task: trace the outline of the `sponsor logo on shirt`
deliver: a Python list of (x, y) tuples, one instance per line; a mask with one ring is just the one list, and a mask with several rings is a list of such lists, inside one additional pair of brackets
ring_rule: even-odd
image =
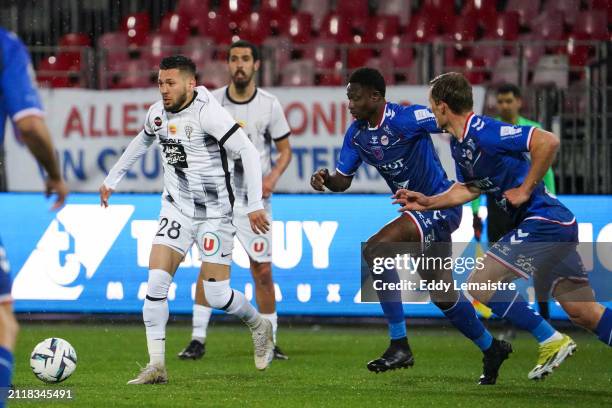
[(514, 136), (522, 133), (522, 128), (518, 127), (510, 126), (502, 126), (500, 129), (500, 137), (505, 137)]
[(426, 120), (424, 119), (434, 118), (435, 120), (435, 117), (432, 112), (431, 112), (427, 109), (420, 109), (413, 112), (417, 121)]

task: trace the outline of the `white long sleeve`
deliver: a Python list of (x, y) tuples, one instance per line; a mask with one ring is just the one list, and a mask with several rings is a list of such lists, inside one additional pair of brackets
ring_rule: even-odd
[(231, 136), (226, 139), (222, 145), (223, 148), (227, 149), (230, 153), (240, 155), (244, 169), (244, 176), (247, 188), (247, 199), (248, 197), (247, 213), (263, 209), (262, 194), (262, 176), (260, 160), (258, 151), (246, 135), (242, 129), (238, 128)]
[(126, 173), (137, 160), (143, 156), (155, 140), (155, 136), (149, 136), (142, 130), (137, 136), (135, 136), (117, 162), (112, 168), (104, 181), (105, 186), (114, 190)]

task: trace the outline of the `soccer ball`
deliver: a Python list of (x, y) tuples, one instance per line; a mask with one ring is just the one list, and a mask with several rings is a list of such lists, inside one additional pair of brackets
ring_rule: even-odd
[(77, 360), (76, 352), (69, 342), (60, 338), (48, 338), (36, 345), (31, 355), (30, 364), (32, 370), (35, 376), (41, 380), (48, 383), (59, 383), (70, 377), (76, 368)]

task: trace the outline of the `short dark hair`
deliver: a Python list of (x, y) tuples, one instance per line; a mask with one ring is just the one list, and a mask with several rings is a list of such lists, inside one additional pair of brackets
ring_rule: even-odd
[(373, 68), (366, 67), (362, 67), (354, 71), (350, 76), (348, 82), (351, 83), (358, 84), (364, 87), (368, 87), (372, 88), (380, 93), (384, 98), (386, 90), (386, 86), (384, 78), (381, 73), (377, 70)]
[[(259, 51), (256, 45), (246, 40), (238, 40), (231, 44), (228, 51), (230, 51), (235, 48), (248, 48), (251, 50), (252, 56), (254, 61), (259, 61), (260, 57), (259, 55)], [(231, 52), (228, 52), (228, 61), (230, 57)]]
[(194, 62), (189, 58), (185, 56), (181, 55), (175, 55), (163, 58), (159, 65), (159, 70), (177, 69), (180, 71), (189, 73), (195, 77), (196, 75), (196, 67)]
[(498, 87), (497, 91), (497, 95), (511, 93), (517, 98), (521, 98), (521, 92), (520, 88), (516, 85), (514, 84), (508, 83), (502, 85)]
[(430, 81), (432, 99), (436, 102), (445, 102), (453, 112), (459, 114), (473, 110), (473, 103), (472, 88), (468, 80), (461, 73), (453, 72), (449, 72), (438, 76)]

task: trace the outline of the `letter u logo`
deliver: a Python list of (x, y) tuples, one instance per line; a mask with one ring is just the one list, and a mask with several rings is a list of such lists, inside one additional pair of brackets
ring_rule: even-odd
[(204, 250), (209, 251), (213, 250), (215, 244), (214, 239), (209, 238), (205, 238), (204, 241)]
[(258, 253), (263, 251), (264, 247), (264, 243), (262, 242), (255, 242), (253, 246), (254, 251)]

